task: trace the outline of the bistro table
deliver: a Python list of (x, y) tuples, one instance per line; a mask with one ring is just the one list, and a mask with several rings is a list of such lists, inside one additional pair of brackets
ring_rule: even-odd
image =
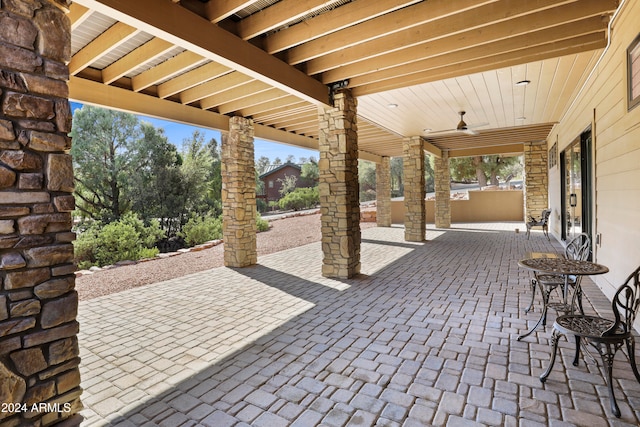
[[(532, 270), (538, 274), (552, 274), (564, 276), (563, 295), (563, 299), (562, 303), (556, 303), (552, 304), (545, 301), (546, 306), (543, 308), (541, 316), (537, 323), (527, 332), (518, 337), (518, 341), (529, 335), (543, 323), (548, 307), (552, 307), (567, 314), (572, 314), (574, 311), (574, 297), (569, 304), (568, 294), (570, 289), (569, 280), (569, 276), (574, 276), (597, 275), (607, 273), (609, 270), (606, 266), (588, 261), (577, 260), (573, 260), (562, 257), (545, 257), (537, 256), (524, 259), (517, 262), (519, 266)], [(576, 280), (575, 283), (574, 295), (580, 295), (581, 291), (580, 286), (580, 280)]]

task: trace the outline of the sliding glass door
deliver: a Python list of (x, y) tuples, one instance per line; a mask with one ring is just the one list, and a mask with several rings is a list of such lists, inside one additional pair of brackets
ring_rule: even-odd
[(563, 239), (570, 240), (584, 231), (590, 235), (592, 219), (591, 180), (591, 131), (587, 130), (561, 153), (561, 170), (563, 181), (561, 186), (562, 200), (561, 206), (563, 214), (562, 222), (563, 226), (562, 233)]

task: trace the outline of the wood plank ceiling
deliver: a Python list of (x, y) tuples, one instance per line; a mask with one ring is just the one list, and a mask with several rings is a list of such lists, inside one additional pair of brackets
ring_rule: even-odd
[[(72, 48), (70, 92), (74, 100), (226, 131), (230, 115), (253, 117), (257, 138), (317, 149), (318, 109), (329, 105), (331, 88), (348, 86), (358, 99), (359, 145), (363, 159), (402, 155), (402, 137), (422, 135), (430, 142), (431, 151), (451, 150), (452, 155), (466, 155), (479, 152), (520, 151), (523, 142), (544, 139), (560, 118), (594, 66), (607, 41), (608, 20), (619, 4), (614, 0), (252, 0), (77, 0), (71, 4), (69, 16), (72, 23)], [(463, 120), (476, 130), (477, 135), (439, 131), (455, 129), (461, 110), (467, 111)], [(531, 82), (525, 86), (514, 85), (523, 79)]]

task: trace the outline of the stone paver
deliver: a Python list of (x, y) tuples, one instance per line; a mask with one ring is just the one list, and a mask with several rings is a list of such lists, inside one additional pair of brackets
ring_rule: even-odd
[[(544, 386), (537, 378), (549, 361), (549, 325), (520, 342), (515, 338), (536, 320), (539, 311), (523, 314), (530, 297), (529, 272), (517, 266), (517, 260), (529, 251), (561, 251), (561, 246), (535, 231), (529, 239), (512, 231), (523, 224), (456, 224), (449, 230), (428, 228), (426, 243), (404, 242), (404, 228), (370, 228), (362, 231), (361, 275), (349, 280), (332, 280), (321, 276), (322, 255), (320, 242), (259, 258), (259, 265), (240, 269), (220, 268), (83, 302), (79, 306), (81, 365), (85, 426), (131, 425), (272, 426), (429, 426), (517, 425), (608, 426), (639, 426), (640, 390), (621, 351), (615, 359), (615, 392), (623, 415), (619, 421), (610, 414), (607, 390), (602, 373), (592, 360), (572, 367), (572, 345), (564, 340), (555, 368)], [(609, 311), (608, 302), (590, 280), (583, 280), (586, 312)]]

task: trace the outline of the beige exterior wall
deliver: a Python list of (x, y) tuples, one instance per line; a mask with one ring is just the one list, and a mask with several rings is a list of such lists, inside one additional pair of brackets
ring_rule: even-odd
[[(593, 236), (601, 234), (601, 244), (593, 246), (596, 261), (609, 267), (611, 273), (593, 278), (610, 299), (621, 282), (640, 264), (640, 194), (640, 107), (627, 111), (627, 72), (626, 49), (640, 31), (640, 2), (627, 0), (612, 24), (611, 44), (581, 93), (549, 138), (548, 147), (557, 141), (559, 152), (563, 150), (586, 129), (591, 125), (593, 130), (594, 163), (593, 184), (595, 205), (594, 212)], [(558, 167), (550, 169), (549, 180), (550, 206), (552, 210), (551, 233), (560, 236), (560, 175)]]
[[(500, 191), (469, 191), (469, 200), (450, 200), (451, 206), (451, 223), (476, 222), (507, 221), (522, 221), (524, 226), (523, 192), (520, 190), (504, 190)], [(404, 205), (402, 200), (393, 200), (391, 204), (393, 224), (404, 224)], [(426, 212), (426, 223), (435, 223), (435, 201), (431, 200), (425, 200)], [(495, 208), (499, 205), (499, 209)]]

